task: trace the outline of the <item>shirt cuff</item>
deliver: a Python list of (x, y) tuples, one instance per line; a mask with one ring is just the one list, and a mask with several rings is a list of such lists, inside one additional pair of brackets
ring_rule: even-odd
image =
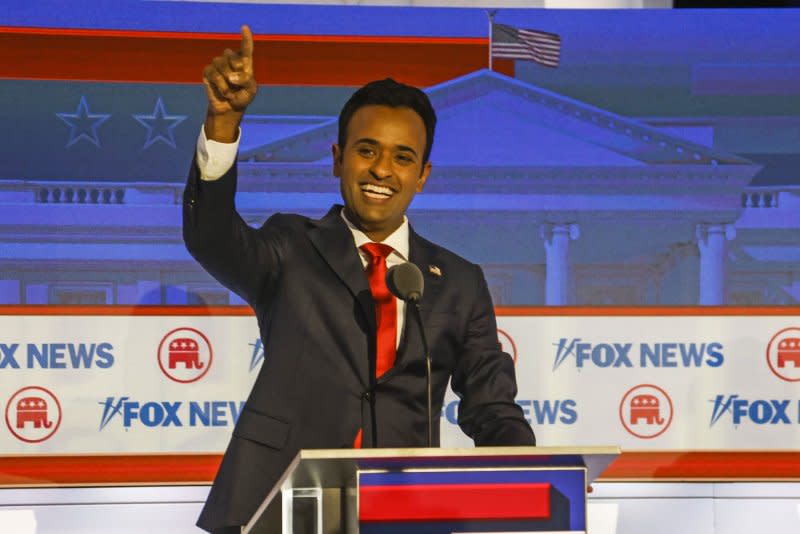
[(207, 139), (204, 127), (201, 125), (201, 131), (197, 141), (196, 152), (196, 159), (201, 179), (205, 181), (213, 181), (222, 177), (234, 164), (237, 156), (239, 143), (241, 135), (241, 129), (239, 129), (236, 140), (231, 143), (223, 143)]

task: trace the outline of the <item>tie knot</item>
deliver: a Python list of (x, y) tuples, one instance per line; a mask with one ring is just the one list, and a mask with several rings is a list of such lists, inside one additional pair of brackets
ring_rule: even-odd
[(373, 263), (384, 261), (391, 253), (394, 249), (390, 246), (382, 243), (369, 242), (362, 245), (360, 249), (366, 253), (371, 259)]

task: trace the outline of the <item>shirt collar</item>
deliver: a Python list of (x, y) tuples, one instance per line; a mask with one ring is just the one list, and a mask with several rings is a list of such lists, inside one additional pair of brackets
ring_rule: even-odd
[[(404, 214), (403, 221), (399, 227), (382, 242), (392, 247), (395, 253), (399, 255), (403, 260), (408, 261), (409, 249), (409, 226), (407, 217)], [(356, 247), (359, 248), (365, 243), (374, 242), (369, 237), (355, 226), (347, 217), (344, 208), (339, 213), (352, 233)]]

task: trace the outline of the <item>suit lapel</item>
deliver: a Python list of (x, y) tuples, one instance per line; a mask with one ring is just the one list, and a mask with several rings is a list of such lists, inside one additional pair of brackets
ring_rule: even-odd
[[(341, 206), (335, 205), (322, 220), (312, 222), (314, 226), (308, 232), (311, 242), (320, 255), (341, 280), (357, 301), (372, 332), (376, 332), (376, 315), (374, 301), (357, 251), (354, 245), (352, 235), (340, 215)], [(441, 287), (444, 272), (437, 276), (431, 272), (431, 266), (436, 267), (436, 257), (435, 248), (419, 236), (410, 227), (409, 238), (409, 260), (419, 268), (423, 274), (424, 284), (423, 298), (420, 304), (423, 324)], [(410, 305), (406, 305), (404, 330), (398, 350), (395, 365), (378, 381), (382, 382), (398, 372), (407, 364), (410, 358), (424, 358), (423, 349), (419, 327), (413, 316)]]
[(437, 264), (436, 251), (435, 247), (425, 240), (420, 237), (413, 229), (410, 229), (409, 260), (417, 266), (423, 274), (424, 286), (423, 297), (420, 303), (420, 307), (423, 319), (424, 320), (437, 298), (442, 285), (442, 274), (440, 269), (437, 274), (433, 274), (440, 268)]
[(352, 235), (340, 215), (341, 206), (335, 205), (324, 218), (316, 222), (315, 226), (309, 231), (309, 237), (312, 243), (324, 260), (342, 281), (352, 294), (358, 303), (372, 331), (376, 329), (376, 315), (374, 303), (360, 258), (354, 244)]
[[(440, 276), (436, 276), (431, 273), (430, 267), (435, 264), (435, 248), (419, 236), (410, 227), (409, 238), (409, 261), (417, 266), (423, 274), (424, 284), (423, 298), (420, 303), (420, 310), (424, 326), (428, 313), (436, 299), (441, 286)], [(383, 377), (387, 379), (404, 368), (411, 358), (424, 358), (422, 341), (419, 327), (411, 309), (412, 304), (406, 304), (404, 320), (404, 329), (398, 349), (395, 366)], [(428, 336), (429, 343), (433, 340)]]

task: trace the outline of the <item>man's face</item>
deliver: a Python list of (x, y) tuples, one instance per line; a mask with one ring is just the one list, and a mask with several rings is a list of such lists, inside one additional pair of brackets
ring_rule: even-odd
[(382, 241), (402, 224), (404, 214), (415, 194), (422, 191), (431, 169), (430, 161), (423, 165), (422, 160), (426, 142), (426, 133), (422, 118), (410, 108), (370, 105), (359, 108), (353, 115), (347, 127), (346, 146), (333, 145), (333, 174), (339, 179), (347, 217), (374, 241)]

